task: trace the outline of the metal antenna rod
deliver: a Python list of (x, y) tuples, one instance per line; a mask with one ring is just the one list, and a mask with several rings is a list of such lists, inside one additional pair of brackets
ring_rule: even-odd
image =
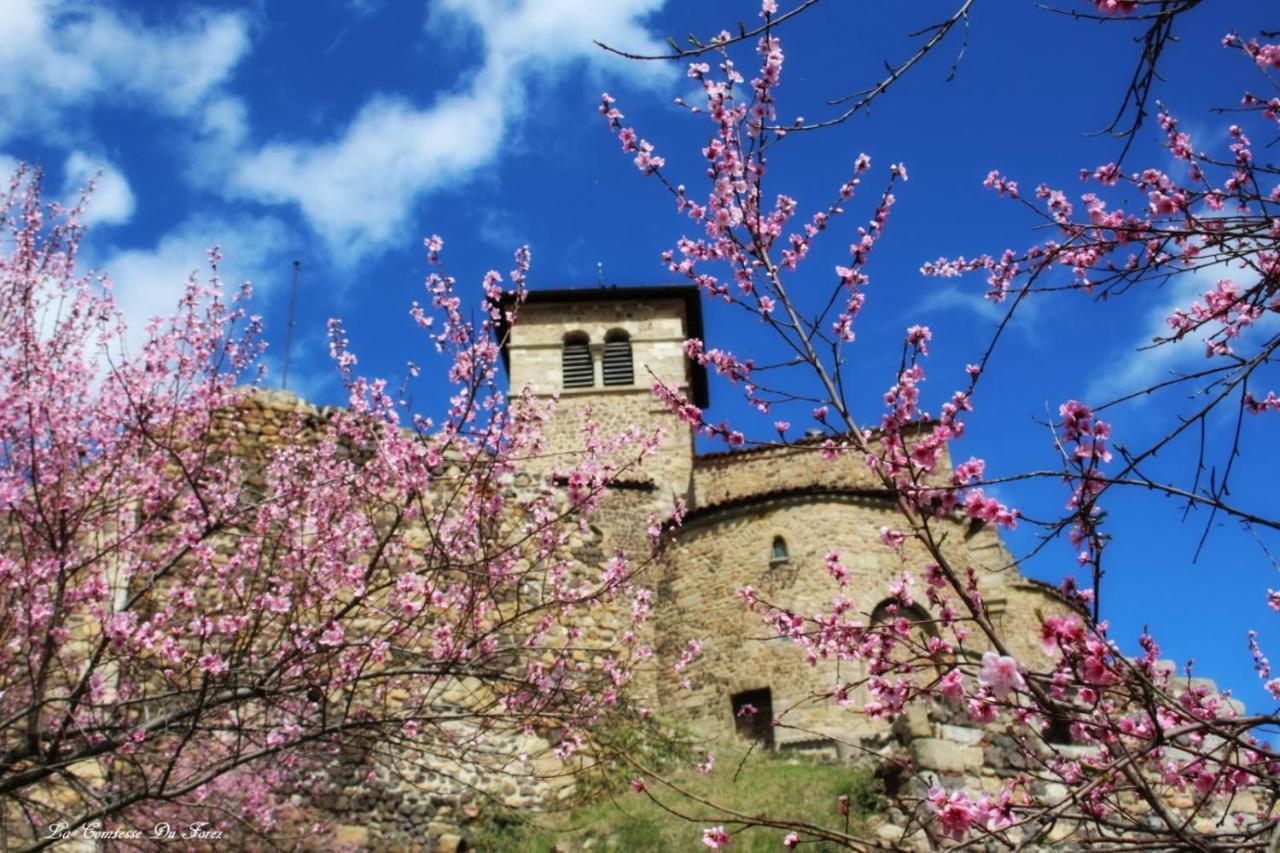
[(298, 284), (301, 267), (300, 260), (293, 260), (293, 271), (286, 337), (283, 362), (281, 389), (285, 390), (287, 386), (291, 349), (292, 334), (296, 322), (295, 313)]

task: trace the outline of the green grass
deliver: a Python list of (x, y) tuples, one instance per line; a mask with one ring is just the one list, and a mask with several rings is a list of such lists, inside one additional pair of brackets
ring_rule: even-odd
[[(779, 851), (786, 830), (754, 827), (743, 831), (728, 817), (663, 786), (659, 781), (648, 780), (648, 790), (657, 800), (615, 785), (606, 790), (595, 789), (595, 798), (563, 813), (536, 817), (534, 823), (523, 823), (513, 815), (491, 816), (473, 830), (472, 845), (478, 851), (548, 853), (567, 850), (658, 851), (707, 850), (701, 843), (703, 827), (723, 824), (733, 835), (733, 851)], [(804, 821), (842, 832), (845, 819), (837, 812), (837, 799), (841, 794), (850, 797), (850, 832), (859, 833), (875, 808), (875, 783), (868, 770), (815, 762), (786, 753), (754, 752), (735, 782), (734, 771), (745, 750), (741, 744), (713, 746), (717, 761), (712, 774), (701, 774), (690, 761), (669, 761), (668, 779), (692, 794), (741, 813), (774, 819)], [(837, 849), (834, 845), (810, 842), (800, 848), (808, 852)], [(688, 816), (687, 820), (668, 813), (662, 805)]]

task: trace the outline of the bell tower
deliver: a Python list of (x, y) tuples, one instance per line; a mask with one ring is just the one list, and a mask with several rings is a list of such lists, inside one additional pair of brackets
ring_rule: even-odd
[(646, 435), (661, 426), (666, 434), (658, 453), (638, 469), (623, 473), (619, 482), (652, 489), (655, 500), (669, 507), (673, 497), (689, 496), (694, 446), (691, 426), (677, 419), (651, 392), (656, 378), (679, 389), (696, 405), (705, 408), (708, 402), (706, 369), (686, 358), (682, 345), (687, 338), (703, 336), (700, 296), (697, 286), (654, 286), (530, 290), (513, 327), (498, 329), (504, 340), (503, 355), (512, 394), (528, 386), (539, 396), (559, 395), (559, 403), (546, 428), (547, 443), (544, 469), (560, 466), (583, 448), (583, 407), (590, 405), (592, 418), (600, 424), (602, 436), (612, 436), (635, 424)]

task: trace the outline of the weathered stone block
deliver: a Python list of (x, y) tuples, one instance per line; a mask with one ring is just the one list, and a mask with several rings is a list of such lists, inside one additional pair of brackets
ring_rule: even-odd
[(340, 825), (335, 829), (334, 836), (336, 843), (341, 846), (350, 846), (360, 848), (368, 848), (370, 841), (369, 830), (363, 826)]
[(457, 853), (461, 846), (462, 842), (462, 837), (455, 833), (447, 833), (439, 837), (433, 849), (433, 853)]
[(974, 746), (956, 743), (939, 738), (919, 738), (911, 743), (911, 753), (913, 761), (917, 766), (945, 772), (963, 773), (979, 768), (983, 765), (983, 750)]
[(983, 730), (971, 727), (946, 724), (940, 724), (939, 729), (939, 736), (944, 739), (967, 745), (976, 745), (982, 742), (986, 734)]
[(905, 712), (896, 719), (893, 724), (893, 733), (903, 739), (927, 738), (933, 734), (933, 727), (928, 715), (928, 709), (922, 705), (916, 704), (908, 707)]

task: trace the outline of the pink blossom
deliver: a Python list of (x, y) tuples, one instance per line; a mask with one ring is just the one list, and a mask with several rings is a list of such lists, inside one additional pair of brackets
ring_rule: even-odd
[(883, 543), (891, 548), (896, 550), (901, 548), (905, 542), (907, 537), (905, 533), (888, 527), (881, 527), (880, 532), (880, 538)]
[(731, 836), (724, 830), (723, 826), (717, 826), (703, 829), (703, 834), (702, 843), (712, 849), (726, 849), (731, 846)]
[(943, 696), (950, 702), (957, 704), (963, 700), (965, 695), (962, 672), (958, 669), (952, 669), (939, 680), (939, 689)]
[(978, 809), (964, 791), (956, 791), (948, 794), (945, 789), (935, 786), (929, 790), (927, 798), (930, 807), (935, 813), (944, 833), (951, 836), (956, 841), (963, 840), (978, 817)]
[(1139, 3), (1138, 0), (1092, 0), (1097, 9), (1105, 14), (1123, 16), (1131, 13), (1138, 8)]
[(907, 331), (907, 344), (915, 348), (921, 355), (928, 355), (927, 343), (932, 339), (932, 332), (928, 327), (917, 325), (913, 325)]
[(199, 667), (201, 671), (216, 677), (226, 672), (228, 668), (226, 661), (220, 655), (209, 653), (200, 657), (199, 662)]
[(994, 652), (986, 652), (983, 656), (978, 678), (979, 682), (990, 689), (995, 697), (1003, 700), (1011, 690), (1026, 690), (1026, 683), (1014, 658), (998, 655)]

